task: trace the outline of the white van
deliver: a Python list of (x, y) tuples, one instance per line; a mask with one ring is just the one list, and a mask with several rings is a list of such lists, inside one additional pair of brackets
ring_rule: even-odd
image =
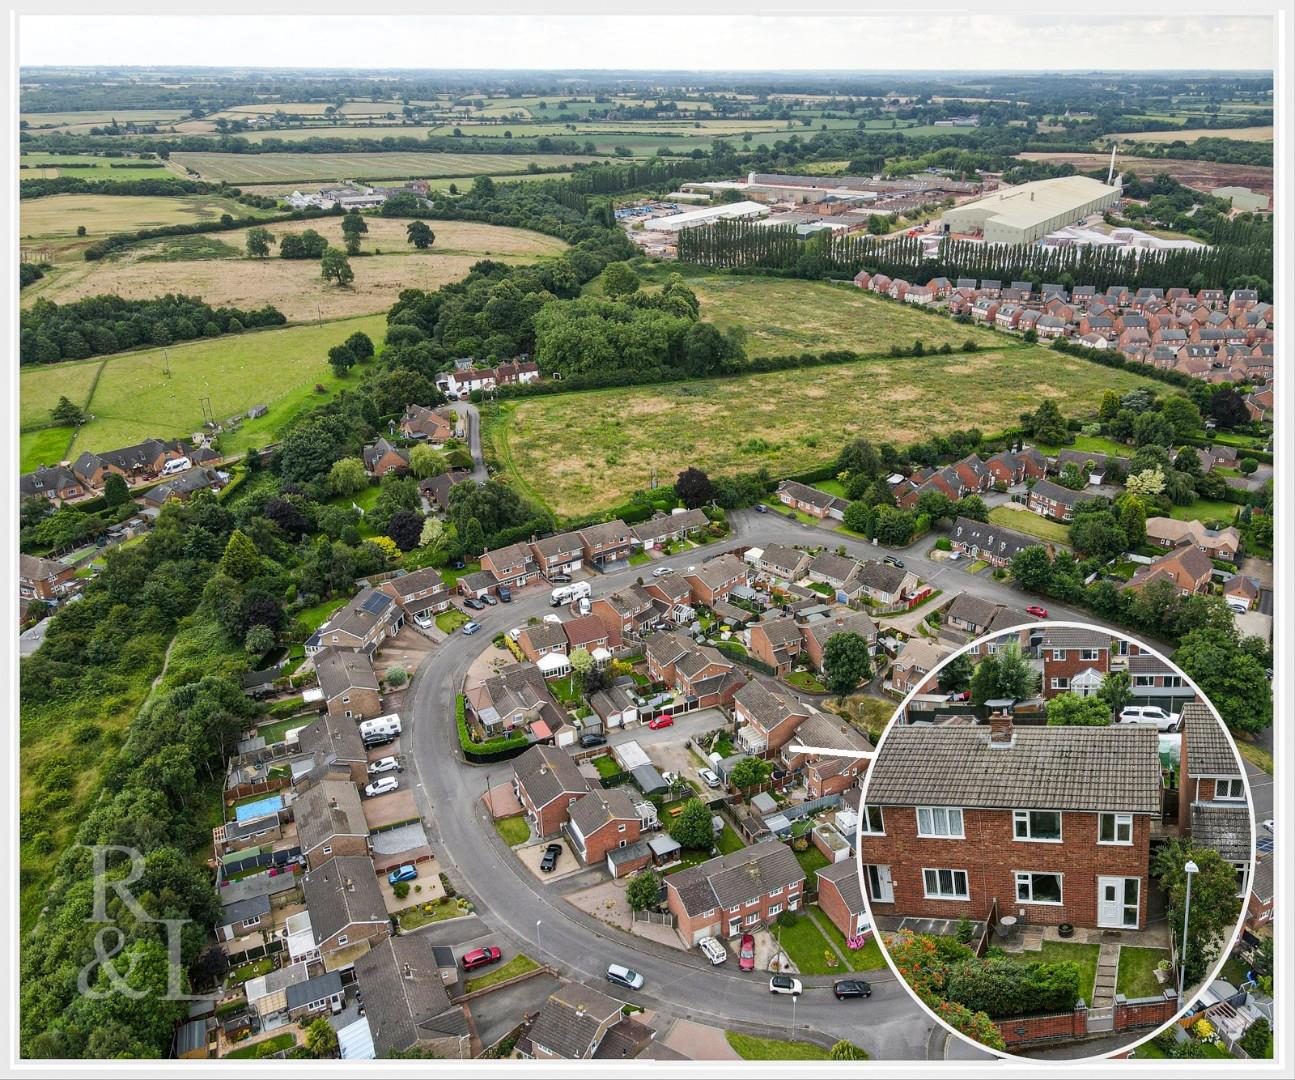
[(728, 956), (726, 949), (716, 938), (708, 936), (699, 940), (698, 945), (700, 949), (713, 966), (724, 963)]
[(390, 714), (383, 716), (362, 721), (358, 728), (363, 739), (376, 735), (401, 735), (401, 722), (398, 714)]
[(165, 464), (161, 471), (161, 475), (166, 476), (174, 475), (181, 472), (186, 471), (192, 467), (192, 463), (188, 457), (182, 457), (170, 461)]

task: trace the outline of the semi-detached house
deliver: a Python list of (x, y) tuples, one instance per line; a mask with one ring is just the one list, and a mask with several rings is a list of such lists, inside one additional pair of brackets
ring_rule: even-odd
[(550, 580), (556, 575), (561, 574), (570, 575), (582, 568), (584, 553), (584, 546), (579, 533), (573, 532), (565, 532), (530, 542), (530, 548), (541, 575)]
[(741, 560), (730, 554), (722, 554), (703, 563), (695, 570), (682, 575), (691, 587), (693, 603), (713, 607), (719, 601), (726, 600), (735, 587), (749, 583), (748, 567)]
[(611, 850), (625, 847), (639, 840), (642, 819), (624, 788), (619, 786), (607, 789), (594, 788), (570, 806), (565, 831), (573, 851), (583, 865), (592, 865), (603, 861)]
[(1081, 492), (1072, 490), (1048, 480), (1038, 480), (1028, 494), (1027, 509), (1036, 514), (1062, 521), (1069, 521), (1073, 518), (1075, 505), (1084, 497)]
[(513, 789), (537, 835), (544, 837), (556, 835), (567, 821), (572, 806), (590, 790), (588, 783), (571, 757), (565, 751), (537, 743), (514, 760)]
[(1193, 701), (1182, 707), (1178, 831), (1190, 836), (1193, 841), (1218, 852), (1237, 872), (1238, 895), (1244, 898), (1250, 880), (1252, 843), (1250, 815), (1241, 763), (1224, 729), (1205, 704)]
[(1042, 692), (1045, 698), (1052, 698), (1064, 693), (1073, 693), (1084, 698), (1097, 695), (1110, 668), (1111, 650), (1111, 634), (1104, 632), (1079, 628), (1046, 626), (1039, 641), (1039, 653), (1043, 662)]
[(702, 708), (728, 704), (745, 681), (734, 669), (734, 665), (713, 647), (699, 645), (674, 631), (658, 631), (647, 639), (645, 648), (649, 678), (670, 687), (693, 707)]
[(327, 966), (331, 955), (365, 942), (376, 943), (391, 936), (391, 921), (369, 857), (338, 856), (317, 868), (312, 867), (304, 876), (302, 885), (315, 947)]
[(775, 840), (736, 851), (674, 873), (666, 877), (666, 904), (677, 920), (676, 928), (685, 942), (693, 946), (704, 937), (734, 937), (768, 925), (784, 911), (800, 911), (805, 881), (805, 872), (789, 847)]
[(378, 680), (368, 653), (340, 648), (327, 647), (315, 654), (314, 663), (319, 687), (329, 715), (358, 721), (381, 715), (382, 709)]
[(897, 727), (889, 733), (884, 754), (872, 762), (867, 813), (861, 816), (860, 848), (875, 916), (985, 920), (995, 910), (1034, 925), (1067, 923), (1082, 927), (1137, 929), (1145, 927), (1151, 830), (1161, 813), (1161, 773), (1158, 732), (1145, 726), (1015, 728), (1006, 716), (992, 718), (988, 726)]
[(739, 689), (732, 702), (739, 746), (744, 752), (763, 757), (773, 757), (781, 747), (789, 741), (799, 726), (808, 719), (812, 710), (769, 679), (754, 678)]
[(526, 584), (537, 571), (536, 560), (528, 544), (516, 543), (509, 546), (488, 551), (483, 554), (480, 561), (481, 571), (491, 573), (494, 577), (496, 586), (519, 587)]
[(337, 856), (362, 856), (368, 864), (370, 878), (374, 872), (369, 857), (369, 830), (357, 788), (351, 780), (325, 780), (311, 786), (296, 802), (293, 809), (301, 851), (311, 869), (318, 868)]
[(632, 553), (632, 539), (629, 528), (623, 520), (615, 519), (609, 522), (589, 526), (578, 531), (583, 547), (583, 558), (585, 563), (600, 570), (609, 570), (628, 559)]
[(757, 568), (760, 572), (780, 581), (794, 583), (804, 576), (811, 561), (809, 554), (798, 549), (775, 543), (764, 547), (757, 562)]

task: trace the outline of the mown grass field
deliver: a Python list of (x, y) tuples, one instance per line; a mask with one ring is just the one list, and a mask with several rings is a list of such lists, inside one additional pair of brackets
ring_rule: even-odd
[(186, 111), (181, 108), (166, 109), (121, 109), (54, 112), (22, 112), (19, 119), (28, 123), (30, 129), (48, 133), (53, 130), (73, 132), (86, 132), (90, 127), (109, 125), (114, 118), (121, 125), (129, 122), (148, 123), (168, 123), (178, 120)]
[(1274, 137), (1274, 129), (1271, 125), (1264, 127), (1209, 128), (1121, 133), (1116, 137), (1122, 141), (1161, 143), (1180, 141), (1190, 143), (1202, 138), (1224, 138), (1242, 141), (1272, 141)]
[(532, 154), (454, 154), (412, 151), (408, 152), (315, 154), (290, 152), (248, 155), (213, 152), (185, 152), (172, 155), (172, 161), (198, 171), (205, 180), (244, 183), (331, 181), (361, 177), (368, 179), (410, 177), (450, 177), (525, 170), (531, 161), (541, 167), (563, 167), (602, 159), (583, 155)]
[[(71, 264), (23, 291), (20, 298), (26, 306), (41, 298), (64, 303), (108, 292), (129, 299), (151, 298), (179, 288), (215, 306), (257, 308), (270, 303), (293, 321), (342, 318), (387, 311), (405, 288), (433, 289), (466, 275), (473, 264), (483, 258), (528, 262), (562, 253), (567, 247), (562, 240), (526, 230), (466, 222), (430, 221), (436, 240), (432, 248), (421, 252), (407, 244), (405, 221), (367, 217), (369, 231), (360, 249), (368, 254), (350, 260), (356, 279), (344, 289), (322, 280), (317, 260), (284, 260), (273, 253), (266, 259), (244, 258), (245, 229), (208, 236), (167, 239), (122, 252), (117, 258)], [(269, 226), (275, 238), (313, 228), (341, 247), (341, 218)]]
[[(338, 381), (327, 364), (327, 350), (358, 330), (366, 333), (380, 346), (385, 334), (385, 317), (376, 316), (254, 332), (169, 347), (170, 378), (163, 374), (164, 350), (152, 349), (63, 364), (24, 367), (20, 375), (20, 416), (24, 423), (48, 422), (48, 411), (61, 392), (81, 405), (93, 418), (78, 431), (70, 453), (118, 448), (152, 437), (167, 438), (187, 436), (202, 426), (201, 398), (208, 398), (218, 420), (240, 413), (258, 402), (270, 405), (268, 414), (225, 436), (224, 448), (236, 451), (269, 442), (286, 419), (308, 405), (325, 399), (313, 389), (318, 382), (328, 391), (357, 382), (356, 373)], [(72, 396), (69, 378), (87, 395), (97, 367), (103, 366), (92, 397)]]
[(142, 161), (137, 158), (109, 158), (84, 155), (69, 155), (34, 152), (27, 152), (19, 155), (19, 180), (73, 176), (95, 181), (108, 180), (121, 182), (179, 175), (160, 161)]
[[(1146, 380), (1037, 347), (1014, 346), (969, 354), (874, 360), (812, 369), (646, 387), (587, 392), (506, 403), (482, 425), (498, 462), (518, 485), (564, 516), (613, 505), (627, 494), (650, 483), (654, 469), (663, 481), (690, 465), (717, 473), (746, 472), (766, 466), (776, 475), (803, 470), (830, 460), (846, 440), (859, 436), (903, 446), (955, 428), (977, 427), (988, 433), (1009, 426), (1046, 396), (1055, 399), (1065, 415), (1091, 413), (1106, 386), (1125, 392)], [(794, 320), (796, 310), (789, 308), (780, 317)]]

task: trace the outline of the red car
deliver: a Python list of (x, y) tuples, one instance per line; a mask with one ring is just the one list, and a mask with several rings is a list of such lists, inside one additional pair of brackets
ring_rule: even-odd
[(742, 936), (739, 953), (739, 968), (743, 971), (752, 971), (755, 965), (754, 944), (754, 936), (748, 933)]
[(649, 728), (653, 730), (661, 729), (669, 727), (673, 725), (673, 716), (669, 714), (665, 714), (652, 719), (649, 723)]
[(501, 960), (501, 951), (498, 947), (490, 946), (466, 952), (461, 959), (461, 965), (465, 971), (471, 971)]
[(1048, 618), (1048, 610), (1038, 605), (1031, 605), (1026, 608), (1028, 614), (1039, 619), (1044, 619)]

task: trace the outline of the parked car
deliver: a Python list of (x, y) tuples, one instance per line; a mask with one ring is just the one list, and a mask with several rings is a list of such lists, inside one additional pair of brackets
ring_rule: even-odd
[(754, 938), (752, 934), (746, 932), (741, 939), (739, 951), (739, 968), (743, 971), (753, 971), (755, 964), (755, 953)]
[(648, 727), (653, 730), (658, 730), (672, 726), (674, 722), (672, 714), (664, 714), (654, 718), (649, 722)]
[(899, 559), (893, 556), (887, 555), (883, 557), (882, 562), (887, 565), (897, 568), (904, 568), (904, 563)]
[(657, 577), (662, 577), (670, 575), (674, 573), (673, 567), (663, 566), (653, 569), (652, 576)]
[(465, 569), (466, 565), (465, 561), (462, 559), (456, 559), (451, 564), (453, 569), (460, 570)]
[(497, 589), (499, 600), (505, 603), (510, 603), (512, 600), (511, 590), (505, 585), (500, 584)]
[(559, 615), (550, 613), (543, 617), (543, 622), (560, 625), (563, 621)]
[(563, 573), (560, 573), (550, 576), (548, 580), (552, 583), (557, 584), (569, 583), (572, 580), (571, 575)]
[(373, 749), (390, 744), (395, 741), (395, 733), (389, 732), (376, 732), (369, 735), (362, 736), (362, 740), (365, 750)]
[(473, 621), (470, 621), (462, 627), (462, 632), (466, 635), (471, 635), (477, 633), (481, 628), (477, 622)]
[(545, 852), (540, 864), (540, 870), (545, 873), (552, 872), (556, 867), (563, 850), (561, 845), (557, 843), (551, 843), (546, 847)]
[(768, 512), (768, 508), (765, 504), (761, 503), (757, 503), (754, 507), (755, 511), (762, 514)]
[(600, 733), (593, 732), (589, 732), (581, 735), (580, 740), (580, 744), (582, 748), (588, 748), (603, 745), (607, 742), (606, 736)]
[(399, 882), (406, 881), (412, 881), (418, 877), (418, 871), (416, 866), (412, 864), (404, 864), (389, 872), (387, 879), (389, 883), (393, 885)]
[(369, 797), (373, 797), (392, 792), (399, 788), (399, 779), (395, 777), (387, 776), (370, 783), (364, 789), (365, 795)]
[(471, 610), (484, 610), (485, 606), (480, 600), (472, 597), (468, 597), (463, 602), (465, 607)]
[(714, 789), (719, 788), (721, 784), (720, 778), (710, 768), (703, 768), (698, 770), (698, 774), (707, 787)]
[(644, 977), (639, 973), (623, 965), (612, 964), (607, 967), (606, 976), (608, 981), (626, 988), (634, 990), (641, 990), (644, 984)]
[(858, 997), (869, 998), (872, 992), (871, 986), (867, 981), (856, 979), (845, 979), (836, 982), (833, 987), (835, 996), (839, 1000)]
[(1048, 619), (1048, 610), (1040, 605), (1031, 605), (1026, 608), (1027, 613), (1032, 616), (1041, 619)]
[(722, 943), (715, 938), (707, 935), (698, 941), (698, 945), (703, 954), (713, 966), (721, 964), (727, 960), (728, 954)]
[(803, 986), (800, 980), (791, 976), (778, 974), (771, 977), (769, 987), (771, 993), (798, 996), (803, 992)]
[(403, 767), (395, 756), (387, 756), (368, 763), (367, 769), (368, 774), (372, 776), (394, 771), (402, 771)]
[(488, 606), (496, 606), (499, 601), (491, 594), (487, 592), (482, 594), (481, 600)]
[(422, 629), (428, 629), (434, 624), (434, 619), (431, 615), (425, 614), (414, 615), (414, 621), (417, 626)]
[(512, 641), (517, 642), (522, 631), (522, 627), (514, 627), (508, 631), (508, 636)]
[(1157, 706), (1127, 706), (1120, 712), (1120, 722), (1132, 724), (1155, 724), (1157, 730), (1169, 732), (1177, 729), (1180, 721), (1180, 713), (1171, 713)]
[(464, 971), (470, 971), (500, 961), (502, 954), (500, 948), (495, 946), (488, 946), (469, 951), (462, 956), (460, 962)]

